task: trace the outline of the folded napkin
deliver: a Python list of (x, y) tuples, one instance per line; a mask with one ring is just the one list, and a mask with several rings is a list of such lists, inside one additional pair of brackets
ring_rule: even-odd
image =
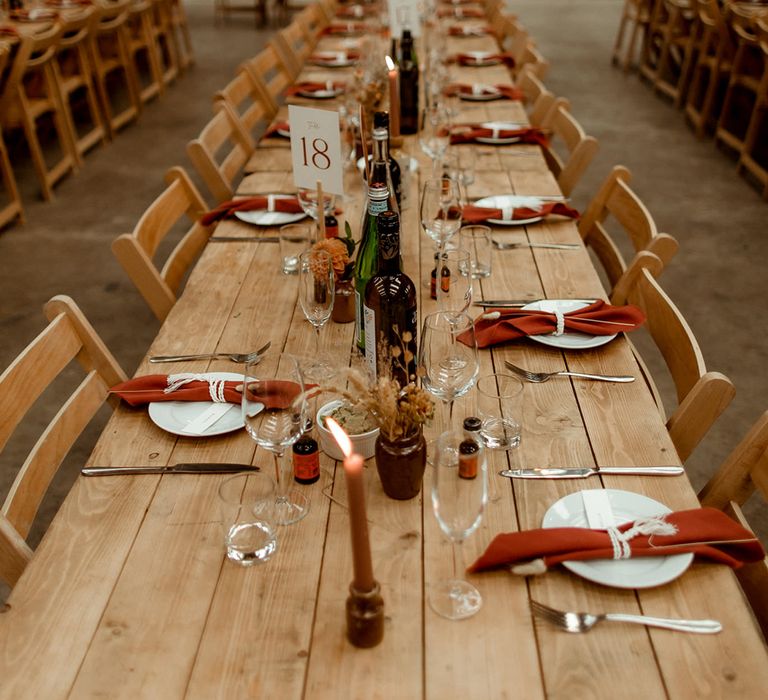
[(205, 213), (200, 220), (203, 225), (207, 226), (221, 219), (234, 216), (235, 212), (263, 210), (287, 213), (299, 213), (303, 211), (297, 197), (276, 197), (272, 195), (265, 195), (224, 201), (212, 210)]
[(357, 23), (344, 23), (340, 24), (331, 24), (325, 27), (320, 33), (320, 35), (331, 36), (336, 35), (359, 34), (366, 32), (368, 28), (365, 24)]
[(311, 93), (333, 89), (334, 90), (343, 90), (345, 87), (345, 82), (341, 81), (313, 82), (314, 81), (302, 81), (286, 88), (285, 93), (287, 95), (295, 95), (299, 93)]
[(79, 6), (88, 6), (93, 4), (92, 0), (45, 0), (45, 4), (50, 6), (66, 8), (66, 7)]
[(460, 128), (455, 127), (451, 134), (450, 141), (451, 144), (469, 143), (474, 142), (479, 138), (488, 138), (503, 139), (517, 137), (519, 143), (538, 144), (546, 147), (549, 143), (548, 136), (543, 130), (536, 128), (500, 129), (495, 130), (475, 124), (476, 125), (466, 125)]
[(503, 63), (509, 67), (513, 67), (515, 63), (513, 55), (507, 52), (502, 53), (491, 53), (485, 54), (479, 57), (477, 55), (469, 53), (459, 53), (449, 59), (449, 62), (455, 62), (461, 65), (468, 66), (473, 66), (493, 61)]
[[(219, 403), (228, 402), (238, 404), (242, 402), (242, 391), (235, 388), (242, 385), (243, 381), (212, 379), (200, 374), (181, 373), (173, 375), (156, 374), (139, 377), (121, 383), (111, 388), (110, 393), (116, 394), (132, 406), (137, 406), (153, 402), (176, 401), (211, 401)], [(249, 400), (265, 404), (266, 408), (287, 408), (301, 391), (300, 385), (294, 382), (279, 380), (248, 382)]]
[(265, 132), (262, 138), (273, 137), (277, 137), (286, 138), (280, 131), (286, 132), (290, 132), (290, 124), (286, 121), (279, 121), (271, 125)]
[(437, 15), (440, 18), (455, 17), (460, 19), (463, 18), (481, 18), (485, 16), (484, 12), (481, 8), (475, 7), (445, 7), (439, 9)]
[[(525, 94), (516, 86), (499, 84), (494, 86), (498, 92), (497, 99), (507, 99), (517, 101), (525, 101)], [(485, 91), (478, 93), (474, 90), (473, 85), (456, 83), (447, 86), (444, 91), (445, 96), (475, 95), (473, 94), (492, 94)]]
[(540, 200), (534, 205), (534, 198), (530, 198), (530, 205), (526, 202), (517, 207), (505, 209), (478, 206), (470, 204), (462, 207), (462, 219), (464, 223), (472, 224), (479, 223), (492, 219), (510, 221), (523, 220), (551, 215), (558, 215), (574, 219), (579, 218), (580, 214), (577, 210), (570, 207), (564, 202), (544, 202)]
[(13, 20), (25, 22), (32, 22), (56, 19), (59, 13), (53, 10), (33, 8), (34, 9), (14, 9), (9, 12), (9, 17)]
[(448, 33), (452, 36), (475, 36), (490, 35), (494, 34), (493, 28), (489, 26), (472, 26), (454, 25), (449, 28)]
[(343, 19), (355, 19), (375, 15), (377, 11), (376, 8), (367, 8), (360, 5), (356, 5), (351, 7), (342, 7), (336, 10), (335, 17)]
[(0, 26), (0, 36), (4, 36), (17, 37), (19, 32), (14, 28), (10, 26)]
[(512, 564), (512, 572), (523, 574), (542, 573), (548, 568), (565, 561), (604, 559), (615, 559), (693, 553), (700, 558), (738, 568), (745, 563), (760, 561), (765, 557), (765, 550), (755, 535), (720, 511), (712, 508), (698, 508), (639, 520), (606, 530), (570, 527), (531, 530), (497, 535), (480, 558), (469, 567), (469, 571), (476, 572)]
[(337, 52), (331, 51), (321, 54), (315, 54), (310, 56), (310, 61), (321, 64), (334, 64), (339, 62), (352, 61), (357, 61), (360, 57), (360, 52), (353, 49), (346, 50), (341, 50)]
[[(633, 305), (613, 306), (602, 300), (598, 300), (592, 304), (566, 314), (510, 308), (488, 309), (475, 320), (475, 335), (478, 347), (482, 348), (532, 335), (561, 334), (565, 331), (580, 332), (592, 335), (608, 335), (635, 330), (645, 322), (645, 316), (641, 309)], [(461, 342), (467, 342), (464, 337), (460, 335)]]

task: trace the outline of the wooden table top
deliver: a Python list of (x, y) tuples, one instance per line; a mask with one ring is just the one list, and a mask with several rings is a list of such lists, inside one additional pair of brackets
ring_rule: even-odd
[[(436, 524), (429, 502), (430, 468), (420, 497), (400, 503), (384, 496), (372, 459), (366, 465), (366, 492), (374, 571), (387, 606), (384, 640), (369, 651), (353, 648), (345, 638), (344, 605), (353, 571), (343, 468), (323, 455), (321, 480), (303, 488), (312, 508), (302, 522), (279, 530), (279, 552), (263, 567), (241, 568), (226, 561), (217, 513), (218, 476), (160, 476), (82, 478), (77, 481), (0, 616), (0, 697), (305, 698), (465, 698), (761, 696), (768, 684), (768, 656), (730, 569), (696, 562), (682, 577), (660, 588), (637, 590), (602, 587), (560, 569), (525, 579), (500, 571), (469, 576), (482, 593), (484, 606), (474, 618), (454, 623), (436, 615), (425, 600), (430, 584), (451, 574), (451, 550)], [(253, 348), (271, 339), (265, 366), (278, 362), (282, 353), (307, 354), (313, 344), (312, 332), (296, 302), (297, 279), (280, 275), (278, 246), (268, 243), (220, 243), (208, 245), (147, 355)], [(524, 465), (664, 465), (680, 463), (646, 384), (552, 381), (525, 385), (522, 445), (516, 458)], [(492, 452), (490, 498), (481, 526), (464, 544), (465, 560), (472, 561), (498, 532), (538, 527), (546, 510), (559, 498), (584, 488), (618, 488), (648, 495), (677, 510), (699, 505), (687, 477), (595, 477), (582, 481), (510, 481), (495, 474), (508, 463), (507, 453)], [(104, 465), (172, 464), (183, 461), (238, 461), (268, 466), (270, 460), (243, 431), (207, 439), (177, 438), (152, 425), (145, 410), (120, 407), (113, 415), (88, 463)], [(585, 249), (494, 251), (493, 275), (475, 285), (484, 298), (606, 296)], [(541, 370), (569, 369), (641, 376), (627, 339), (621, 336), (599, 349), (567, 353), (524, 340), (481, 352), (482, 374), (506, 360)], [(709, 637), (625, 625), (604, 625), (585, 635), (569, 635), (531, 618), (530, 598), (564, 609), (645, 613), (659, 616), (720, 619), (724, 632)], [(515, 155), (536, 146), (465, 146), (476, 153), (476, 177), (469, 196), (497, 193), (554, 194), (559, 191), (542, 158)], [(427, 290), (434, 250), (417, 222), (418, 183), (430, 169), (413, 136), (405, 144), (422, 167), (410, 183), (411, 205), (403, 213), (402, 239), (405, 270), (418, 284), (421, 316), (435, 308)], [(536, 241), (580, 242), (573, 221), (551, 219), (535, 225), (505, 229), (505, 235)], [(268, 165), (278, 148), (264, 150), (263, 168), (242, 180), (241, 191), (283, 191), (293, 186), (288, 168)], [(462, 121), (485, 118), (526, 119), (520, 103), (462, 103)], [(353, 324), (329, 324), (322, 330), (322, 346), (341, 355), (353, 347)], [(357, 174), (349, 174), (345, 213), (357, 238), (363, 198)], [(492, 83), (510, 82), (504, 67), (454, 68), (459, 80)], [(167, 371), (238, 371), (228, 362), (190, 362), (166, 367)], [(459, 38), (450, 41), (450, 51), (485, 48), (488, 40)], [(225, 220), (217, 234), (254, 234), (246, 224)], [(137, 374), (158, 371), (144, 361)]]

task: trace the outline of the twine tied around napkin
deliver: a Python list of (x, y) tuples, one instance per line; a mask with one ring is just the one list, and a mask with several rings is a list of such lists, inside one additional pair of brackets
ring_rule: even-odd
[[(599, 300), (580, 309), (563, 314), (545, 311), (503, 308), (487, 310), (475, 320), (475, 335), (478, 347), (483, 348), (531, 335), (540, 335), (556, 333), (559, 329), (561, 333), (566, 330), (596, 335), (609, 335), (634, 330), (644, 323), (645, 316), (641, 309), (634, 305), (614, 306)], [(458, 339), (468, 345), (469, 340), (468, 336), (462, 335)]]
[(298, 197), (270, 195), (265, 195), (224, 201), (215, 208), (203, 214), (200, 221), (203, 225), (207, 226), (221, 219), (234, 216), (235, 212), (262, 210), (270, 212), (299, 213), (304, 212), (297, 198)]
[(697, 508), (668, 514), (654, 518), (644, 518), (607, 530), (574, 527), (544, 528), (496, 535), (484, 552), (469, 568), (472, 573), (507, 566), (514, 573), (522, 575), (541, 573), (564, 561), (619, 559), (692, 553), (711, 562), (724, 564), (736, 569), (747, 563), (761, 561), (765, 556), (765, 550), (754, 534), (716, 508)]

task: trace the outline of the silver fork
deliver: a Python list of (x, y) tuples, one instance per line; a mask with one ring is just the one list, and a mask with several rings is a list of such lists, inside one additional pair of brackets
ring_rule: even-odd
[(517, 366), (507, 360), (505, 362), (506, 367), (525, 379), (533, 383), (541, 383), (547, 381), (554, 376), (570, 376), (580, 378), (591, 379), (600, 381), (626, 383), (633, 382), (636, 377), (628, 375), (609, 375), (591, 374), (568, 371), (544, 372), (532, 372)]
[(604, 621), (625, 622), (686, 632), (705, 634), (713, 634), (722, 631), (722, 624), (715, 620), (692, 620), (672, 619), (620, 613), (595, 614), (560, 611), (531, 600), (531, 609), (536, 616), (567, 632), (576, 633), (587, 632), (600, 622)]
[(153, 356), (149, 358), (149, 363), (173, 362), (202, 359), (228, 359), (235, 363), (250, 363), (261, 358), (259, 357), (271, 346), (271, 342), (267, 342), (264, 346), (254, 352), (246, 353), (217, 353), (190, 355), (164, 356)]
[(579, 244), (553, 243), (534, 243), (512, 242), (502, 242), (492, 238), (492, 243), (497, 250), (504, 250), (524, 248), (544, 248), (551, 249), (574, 250), (578, 249), (582, 246)]

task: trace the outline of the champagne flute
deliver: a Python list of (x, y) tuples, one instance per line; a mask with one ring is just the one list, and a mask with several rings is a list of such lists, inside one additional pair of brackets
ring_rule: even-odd
[(307, 367), (306, 372), (309, 377), (316, 380), (322, 380), (328, 377), (330, 370), (329, 364), (321, 359), (320, 342), (320, 335), (321, 329), (329, 319), (332, 312), (334, 300), (334, 287), (335, 275), (330, 254), (323, 250), (312, 250), (303, 252), (299, 257), (299, 299), (304, 315), (314, 328), (315, 334), (315, 352), (314, 359), (311, 365)]
[(303, 377), (296, 358), (283, 354), (278, 368), (271, 371), (256, 363), (246, 363), (244, 370), (242, 414), (246, 430), (257, 445), (273, 453), (277, 490), (274, 513), (274, 522), (279, 525), (287, 525), (297, 522), (308, 514), (309, 504), (304, 494), (295, 489), (290, 489), (292, 470), (290, 460), (283, 459), (285, 451), (295, 443), (305, 429), (308, 410)]
[(473, 321), (467, 314), (441, 311), (427, 315), (424, 320), (419, 348), (418, 369), (424, 388), (443, 402), (447, 406), (449, 422), (452, 418), (454, 400), (466, 394), (474, 384), (479, 371), (479, 364), (476, 339)]
[[(433, 610), (441, 616), (454, 620), (467, 618), (478, 612), (482, 604), (481, 593), (471, 584), (459, 576), (465, 570), (461, 544), (479, 525), (488, 499), (487, 480), (487, 462), (482, 444), (468, 439), (459, 431), (446, 431), (438, 438), (434, 460), (434, 469), (431, 496), (433, 511), (441, 530), (451, 540), (453, 551), (453, 577), (430, 586), (429, 602)], [(462, 460), (474, 459), (476, 467), (470, 473), (477, 474), (472, 478), (466, 478), (468, 471), (462, 468)]]

